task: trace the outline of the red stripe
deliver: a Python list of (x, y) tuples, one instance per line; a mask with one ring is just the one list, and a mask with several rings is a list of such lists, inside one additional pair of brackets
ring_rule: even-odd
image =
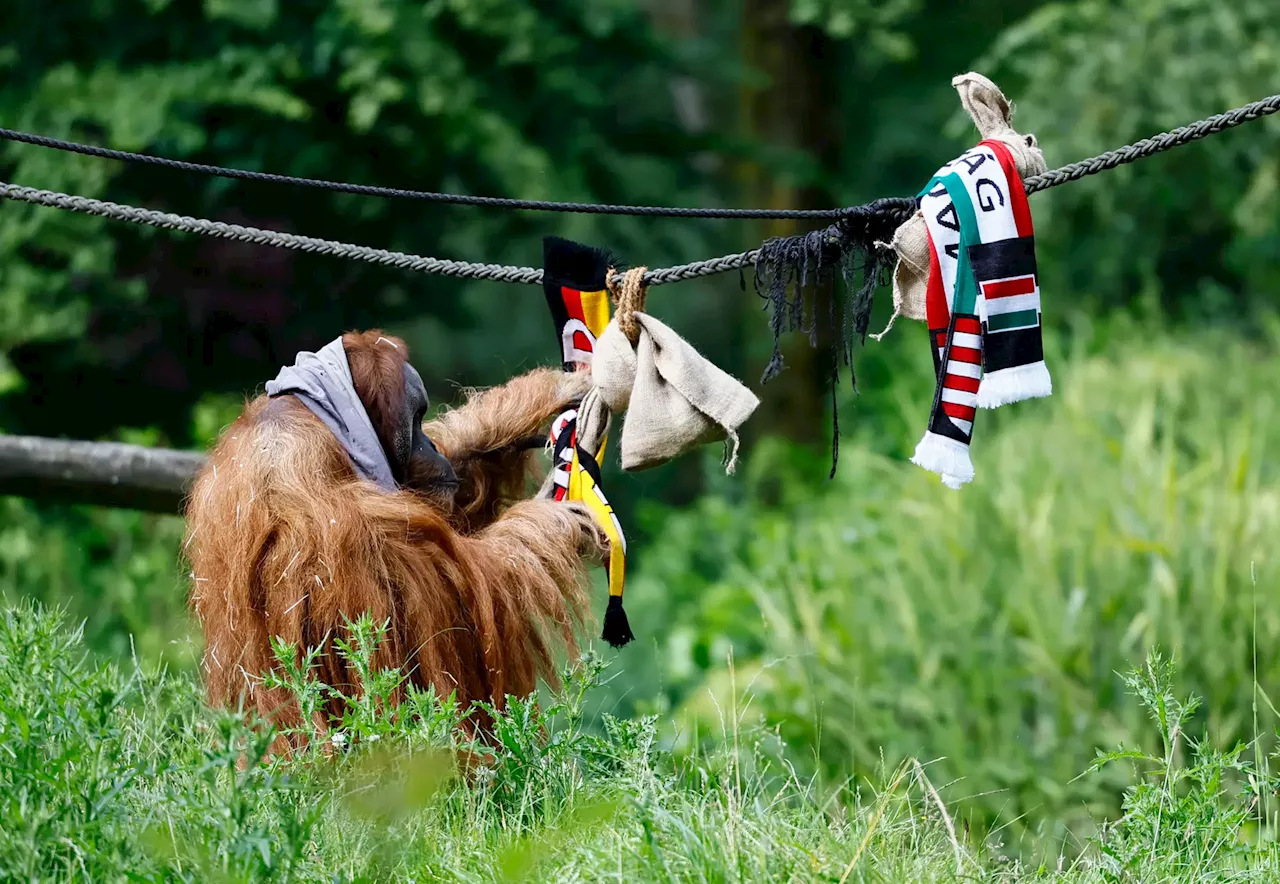
[(957, 317), (956, 322), (956, 331), (959, 332), (973, 334), (982, 334), (981, 322), (975, 317)]
[(950, 312), (941, 275), (941, 270), (934, 243), (926, 228), (929, 246), (929, 271), (926, 294), (926, 314), (928, 326), (932, 328), (945, 328), (950, 322)]
[(561, 291), (562, 299), (566, 307), (569, 317), (581, 321), (585, 322), (585, 318), (580, 291), (564, 286), (562, 286)]
[(984, 296), (989, 299), (1031, 294), (1035, 292), (1035, 279), (1032, 275), (982, 284)]
[(977, 410), (973, 407), (950, 402), (942, 402), (944, 413), (951, 417), (969, 421), (973, 421)]
[(1032, 236), (1034, 232), (1032, 220), (1024, 185), (1019, 174), (1008, 146), (997, 140), (991, 139), (980, 143), (991, 148), (999, 160), (1006, 177), (1010, 183), (1010, 201), (1019, 237)]
[(979, 389), (980, 379), (956, 375), (949, 374), (945, 376), (944, 385), (945, 387), (956, 390), (971, 393), (977, 393)]
[(974, 349), (962, 347), (957, 347), (953, 345), (948, 356), (952, 360), (973, 364), (981, 364), (981, 351)]

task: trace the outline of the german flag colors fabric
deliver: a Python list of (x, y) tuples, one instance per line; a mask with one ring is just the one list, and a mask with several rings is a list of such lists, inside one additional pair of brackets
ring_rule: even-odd
[(1008, 148), (999, 141), (987, 140), (940, 168), (918, 198), (929, 238), (930, 268), (926, 297), (926, 312), (937, 383), (928, 429), (917, 447), (912, 461), (940, 475), (947, 486), (957, 488), (974, 478), (969, 450), (976, 410), (1051, 394), (1051, 381), (1043, 359), (1040, 326), (1040, 299), (1034, 249), (1034, 234), (1025, 190)]
[(590, 364), (597, 340), (610, 320), (610, 302), (605, 280), (611, 262), (608, 253), (555, 237), (547, 237), (544, 241), (544, 291), (561, 348), (564, 369), (569, 372), (580, 366)]
[[(605, 280), (611, 261), (607, 252), (555, 237), (544, 239), (544, 292), (553, 321), (556, 338), (560, 346), (564, 371), (573, 371), (590, 365), (597, 340), (610, 320), (610, 303)], [(569, 491), (576, 441), (577, 409), (569, 409), (552, 423), (551, 436), (556, 500), (564, 500)], [(592, 453), (597, 461), (603, 458), (606, 439), (602, 439), (599, 451)]]
[[(597, 340), (610, 320), (610, 304), (605, 277), (614, 262), (607, 252), (554, 237), (544, 239), (544, 292), (553, 320), (565, 371), (572, 371), (591, 364)], [(607, 438), (602, 436), (597, 451), (590, 451), (578, 444), (577, 432), (578, 410), (569, 409), (553, 420), (550, 437), (553, 456), (554, 499), (583, 502), (610, 543), (608, 568), (609, 602), (603, 622), (603, 639), (618, 648), (634, 639), (622, 603), (625, 580), (627, 544), (620, 523), (603, 491), (599, 464), (604, 455)]]
[(602, 638), (616, 649), (632, 641), (634, 637), (622, 605), (626, 564), (626, 541), (619, 521), (602, 490), (599, 463), (586, 450), (578, 448), (575, 453), (568, 499), (583, 501), (610, 542), (608, 567), (609, 599), (603, 625)]

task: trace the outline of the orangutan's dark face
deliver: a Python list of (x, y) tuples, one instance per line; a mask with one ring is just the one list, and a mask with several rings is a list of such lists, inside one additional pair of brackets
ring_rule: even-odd
[(405, 389), (406, 393), (402, 419), (397, 428), (393, 445), (394, 451), (388, 453), (391, 459), (394, 477), (402, 486), (441, 503), (451, 504), (459, 480), (452, 465), (423, 431), (422, 426), (429, 402), (422, 379), (414, 368), (406, 363), (404, 367)]

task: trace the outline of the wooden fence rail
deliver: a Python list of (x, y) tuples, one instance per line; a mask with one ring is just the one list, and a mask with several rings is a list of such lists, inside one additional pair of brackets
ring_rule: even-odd
[(184, 496), (195, 474), (205, 459), (199, 452), (152, 448), (129, 444), (62, 440), (49, 438), (0, 435), (0, 495), (14, 495), (43, 500), (117, 507), (164, 513), (180, 513)]

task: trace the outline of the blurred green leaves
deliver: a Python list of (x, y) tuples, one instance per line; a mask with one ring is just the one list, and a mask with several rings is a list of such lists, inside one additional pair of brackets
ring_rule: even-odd
[(857, 41), (863, 62), (905, 62), (914, 56), (916, 49), (908, 33), (909, 19), (928, 7), (920, 0), (889, 0), (885, 3), (874, 0), (791, 0), (791, 18), (797, 24), (819, 26), (835, 39)]
[[(1082, 159), (1272, 94), (1280, 77), (1280, 16), (1270, 0), (1242, 0), (1227, 4), (1201, 0), (1082, 1), (1048, 3), (1003, 33), (976, 63), (1021, 106), (1015, 125), (1038, 135), (1051, 167)], [(1139, 163), (1061, 187), (1035, 198), (1037, 234), (1049, 285), (1081, 292), (1097, 309), (1126, 302), (1148, 285), (1158, 286), (1164, 304), (1180, 314), (1203, 321), (1248, 321), (1280, 281), (1274, 257), (1280, 252), (1280, 215), (1275, 208), (1275, 147), (1280, 121), (1267, 118)], [(1204, 302), (1201, 297), (1216, 286), (1222, 297)]]
[(180, 518), (123, 511), (53, 506), (43, 507), (15, 498), (0, 498), (0, 598), (11, 604), (26, 598), (67, 609), (77, 622), (83, 621), (88, 642), (98, 651), (121, 659), (136, 653), (149, 660), (165, 659), (178, 668), (193, 667), (199, 651), (193, 645), (178, 557), (183, 527)]
[(425, 808), (436, 795), (456, 777), (457, 771), (453, 756), (448, 751), (433, 749), (406, 754), (401, 751), (389, 749), (376, 749), (359, 760), (354, 769), (348, 771), (348, 781), (344, 786), (344, 804), (350, 812), (359, 818), (385, 826), (403, 820)]
[[(493, 0), (483, 3), (331, 0), (298, 5), (217, 0), (185, 5), (73, 0), (54, 9), (31, 0), (19, 0), (0, 11), (0, 53), (10, 73), (0, 84), (0, 114), (9, 128), (214, 164), (418, 189), (608, 202), (714, 201), (723, 182), (691, 164), (693, 138), (679, 122), (667, 86), (686, 69), (683, 43), (656, 39), (644, 11), (635, 4)], [(32, 385), (26, 397), (0, 397), (0, 424), (8, 429), (93, 437), (111, 428), (101, 414), (112, 409), (118, 424), (158, 424), (179, 444), (185, 443), (190, 406), (202, 395), (251, 390), (293, 354), (352, 326), (396, 325), (412, 339), (436, 324), (451, 336), (515, 294), (505, 287), (459, 284), (307, 256), (183, 238), (19, 204), (6, 205), (0, 218), (0, 346)], [(610, 219), (541, 217), (422, 205), (220, 180), (5, 143), (0, 149), (0, 179), (59, 191), (415, 252), (489, 262), (536, 263), (544, 232), (614, 243), (653, 253), (650, 263), (685, 260), (714, 251), (719, 232), (704, 225), (667, 225), (662, 231)], [(513, 363), (554, 349), (513, 347), (484, 327), (478, 347), (420, 348), (414, 359), (433, 384), (462, 375), (473, 384), (499, 381)], [(546, 337), (539, 301), (521, 289), (516, 324), (534, 323)], [(78, 396), (91, 398), (105, 410), (92, 414), (72, 408)]]

